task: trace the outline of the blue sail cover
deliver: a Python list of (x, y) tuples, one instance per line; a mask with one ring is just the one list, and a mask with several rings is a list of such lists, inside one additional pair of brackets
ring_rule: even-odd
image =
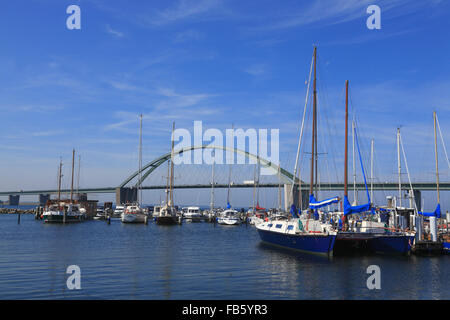
[(229, 202), (227, 202), (227, 207), (225, 208), (230, 209), (231, 207), (231, 206)]
[(292, 204), (290, 210), (290, 212), (293, 217), (294, 218), (298, 218), (297, 210), (295, 204)]
[(434, 217), (441, 218), (441, 213), (440, 204), (438, 204), (434, 212), (429, 213), (425, 212), (418, 212), (420, 215), (430, 217)]
[(317, 201), (314, 196), (314, 195), (311, 194), (309, 198), (309, 207), (312, 209), (316, 209), (327, 206), (334, 203), (338, 203), (340, 199), (338, 198), (340, 197), (335, 197), (320, 201)]
[(352, 214), (357, 213), (368, 211), (369, 211), (371, 207), (371, 203), (370, 202), (366, 204), (357, 206), (351, 206), (347, 196), (344, 196), (344, 215)]
[(344, 215), (352, 214), (357, 213), (368, 211), (371, 209), (371, 202), (367, 184), (364, 168), (360, 151), (357, 133), (355, 129), (354, 133), (355, 135), (356, 144), (358, 152), (360, 163), (361, 168), (364, 180), (366, 190), (368, 201), (368, 203), (363, 205), (355, 206), (351, 206), (347, 196), (344, 196)]

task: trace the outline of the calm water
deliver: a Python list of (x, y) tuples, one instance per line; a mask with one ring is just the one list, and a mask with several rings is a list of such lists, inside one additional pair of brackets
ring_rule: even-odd
[[(450, 257), (399, 257), (379, 256), (335, 257), (331, 259), (278, 250), (261, 244), (255, 228), (250, 226), (222, 226), (205, 223), (185, 223), (181, 226), (129, 225), (114, 220), (110, 225), (103, 221), (88, 221), (80, 224), (62, 225), (50, 225), (34, 220), (33, 215), (21, 215), (21, 223), (17, 225), (17, 215), (0, 215), (0, 299), (218, 299), (450, 299)], [(68, 290), (66, 286), (66, 268), (70, 265), (78, 265), (81, 269), (81, 290)], [(370, 265), (378, 265), (381, 269), (381, 290), (368, 290), (366, 286), (366, 268)]]

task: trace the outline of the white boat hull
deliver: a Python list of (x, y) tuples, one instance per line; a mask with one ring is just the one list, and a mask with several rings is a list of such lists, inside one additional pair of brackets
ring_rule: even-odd
[(121, 221), (124, 223), (145, 223), (146, 221), (146, 217), (144, 214), (134, 213), (123, 213), (121, 217)]
[(226, 225), (239, 225), (241, 223), (240, 219), (236, 218), (220, 218), (220, 216), (217, 220), (218, 225), (219, 224)]

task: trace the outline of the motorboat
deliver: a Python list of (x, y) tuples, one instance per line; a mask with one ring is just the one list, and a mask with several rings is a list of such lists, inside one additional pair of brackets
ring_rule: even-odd
[(184, 213), (183, 211), (183, 218), (188, 221), (195, 222), (199, 222), (201, 221), (203, 217), (199, 207), (188, 207)]
[(126, 206), (121, 216), (121, 221), (124, 223), (147, 223), (147, 216), (143, 211), (141, 207), (137, 204), (131, 204)]
[(222, 212), (221, 212), (217, 218), (217, 222), (218, 224), (227, 225), (238, 225), (242, 222), (239, 216), (239, 212), (233, 209), (227, 209)]

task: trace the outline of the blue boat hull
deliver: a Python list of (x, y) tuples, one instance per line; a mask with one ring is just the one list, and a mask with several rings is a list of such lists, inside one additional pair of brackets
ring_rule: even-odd
[(446, 254), (450, 254), (450, 242), (444, 242), (443, 245), (443, 252)]
[(328, 235), (324, 236), (314, 235), (295, 235), (269, 231), (257, 229), (262, 241), (269, 244), (308, 253), (327, 255), (332, 254), (335, 241), (337, 235)]
[(379, 253), (388, 253), (405, 254), (409, 253), (414, 242), (414, 236), (405, 236), (407, 235), (399, 236), (390, 236), (383, 236), (372, 238), (374, 239), (369, 240), (369, 245), (372, 250)]

